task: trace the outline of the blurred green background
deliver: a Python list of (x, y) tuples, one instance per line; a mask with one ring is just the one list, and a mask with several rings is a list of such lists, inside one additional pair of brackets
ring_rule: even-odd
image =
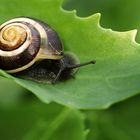
[[(24, 89), (11, 81), (5, 79), (0, 76), (0, 139), (3, 140), (37, 140), (41, 139), (48, 140), (61, 140), (66, 139), (71, 140), (75, 140), (77, 139), (82, 140), (82, 135), (81, 133), (83, 128), (82, 123), (86, 124), (85, 125), (85, 129), (91, 129), (87, 137), (88, 140), (140, 140), (140, 133), (139, 135), (140, 128), (140, 112), (139, 108), (140, 102), (140, 96), (133, 97), (133, 98), (113, 106), (109, 109), (104, 111), (82, 111), (87, 118), (83, 122), (75, 111), (71, 111), (66, 120), (67, 121), (60, 124), (55, 124), (56, 126), (55, 134), (53, 135), (54, 132), (47, 132), (52, 128), (49, 126), (55, 119), (60, 114), (59, 122), (61, 123), (62, 117), (60, 113), (65, 107), (59, 105), (54, 103), (47, 105), (41, 102), (29, 92)], [(138, 0), (99, 0), (65, 0), (63, 4), (63, 8), (67, 10), (71, 10), (76, 9), (79, 16), (84, 17), (89, 16), (93, 14), (98, 12), (102, 14), (100, 23), (102, 27), (111, 28), (117, 31), (125, 31), (134, 29), (138, 29), (138, 32), (136, 40), (140, 43), (140, 7), (139, 9), (140, 1)], [(8, 4), (9, 9), (11, 4)], [(2, 8), (1, 4), (0, 8)], [(14, 12), (13, 15), (14, 18)]]

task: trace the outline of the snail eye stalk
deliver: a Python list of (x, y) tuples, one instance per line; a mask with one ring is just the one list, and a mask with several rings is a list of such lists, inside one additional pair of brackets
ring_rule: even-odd
[(64, 69), (73, 69), (85, 66), (91, 64), (95, 64), (97, 62), (94, 60), (91, 61), (79, 64), (71, 65), (72, 66), (68, 66)]
[(92, 64), (96, 64), (96, 61), (94, 60), (90, 61), (84, 63), (78, 64), (68, 65), (64, 63), (61, 61), (61, 66), (59, 71), (52, 83), (53, 84), (55, 84), (59, 78), (61, 74), (63, 71), (67, 71), (69, 69), (73, 69), (78, 68)]

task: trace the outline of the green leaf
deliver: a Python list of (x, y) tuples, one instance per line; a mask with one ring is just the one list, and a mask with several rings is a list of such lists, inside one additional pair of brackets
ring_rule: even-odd
[[(97, 0), (85, 0), (87, 1), (81, 0), (65, 0), (63, 5), (64, 9), (71, 10), (76, 9), (79, 16), (85, 17), (93, 14), (94, 13), (100, 12), (102, 15), (101, 21), (100, 22), (103, 27), (107, 27), (118, 31), (124, 31), (133, 29), (138, 28), (136, 29), (140, 30), (139, 17), (140, 7), (139, 9), (140, 1), (138, 0), (116, 0), (112, 0), (114, 1), (108, 0), (101, 1)], [(136, 39), (136, 40), (140, 41), (140, 32), (138, 32)]]
[(14, 82), (10, 80), (6, 79), (2, 77), (0, 79), (0, 106), (9, 107), (9, 106), (13, 106), (17, 105), (18, 101), (19, 102), (21, 101), (19, 100), (22, 96), (21, 92), (22, 93), (26, 92), (26, 90)]
[(105, 111), (88, 111), (87, 114), (87, 118), (86, 123), (87, 121), (87, 126), (90, 130), (87, 140), (129, 140), (139, 140), (140, 138), (139, 129), (140, 131), (140, 120), (139, 122), (140, 114), (139, 108), (140, 104), (140, 96), (136, 96), (135, 98), (132, 98), (122, 103), (117, 104), (109, 109)]
[[(57, 31), (61, 39), (65, 49), (65, 51), (69, 51), (75, 53), (79, 58), (82, 62), (95, 59), (97, 61), (96, 65), (92, 66), (91, 65), (80, 69), (76, 76), (76, 79), (71, 79), (66, 82), (62, 82), (55, 85), (42, 84), (16, 78), (9, 75), (3, 71), (0, 72), (3, 76), (13, 80), (22, 86), (31, 91), (39, 98), (43, 101), (46, 102), (54, 101), (58, 103), (72, 107), (79, 108), (89, 109), (90, 108), (99, 109), (108, 107), (112, 104), (121, 100), (123, 100), (136, 94), (140, 91), (140, 85), (139, 87), (140, 79), (140, 52), (139, 45), (135, 41), (136, 30), (132, 31), (124, 32), (115, 32), (110, 29), (106, 29), (102, 28), (99, 24), (100, 18), (100, 14), (96, 14), (89, 17), (83, 18), (77, 17), (75, 11), (66, 11), (61, 8), (61, 0), (43, 0), (39, 1), (35, 0), (28, 1), (26, 0), (22, 1), (13, 0), (11, 4), (11, 1), (1, 0), (1, 7), (0, 11), (1, 21), (17, 16), (30, 16), (35, 17), (47, 22)], [(9, 11), (7, 14), (7, 9), (11, 9)]]
[(29, 102), (25, 101), (16, 106), (8, 108), (2, 108), (0, 105), (0, 138), (4, 140), (56, 140), (79, 140), (85, 140), (86, 138), (86, 132), (88, 132), (84, 130), (84, 122), (83, 124), (84, 119), (83, 115), (79, 111), (63, 107), (57, 104), (51, 104), (47, 105), (37, 101), (31, 100), (27, 101)]

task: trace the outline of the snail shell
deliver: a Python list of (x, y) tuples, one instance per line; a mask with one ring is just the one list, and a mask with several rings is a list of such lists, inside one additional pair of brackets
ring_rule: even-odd
[(61, 59), (63, 56), (63, 50), (62, 45), (57, 33), (49, 26), (45, 23), (41, 21), (35, 19), (23, 17), (19, 17), (21, 18), (15, 18), (4, 23), (0, 26), (0, 68), (9, 72), (10, 73), (14, 73), (22, 71), (28, 68), (33, 65), (37, 61), (46, 59), (57, 60)]

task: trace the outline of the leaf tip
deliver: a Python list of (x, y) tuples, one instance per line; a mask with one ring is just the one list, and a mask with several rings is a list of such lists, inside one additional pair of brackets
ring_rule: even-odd
[(95, 22), (95, 19), (97, 23), (100, 24), (99, 21), (100, 23), (101, 13), (97, 13), (90, 16), (86, 17), (83, 18), (85, 19), (93, 21), (94, 20)]
[(84, 133), (84, 138), (85, 136), (86, 140), (91, 130), (89, 129), (85, 129), (83, 133)]
[(138, 31), (139, 30), (135, 29), (131, 31), (133, 32), (131, 34), (132, 38), (132, 41), (136, 43), (136, 36)]
[(132, 43), (138, 43), (136, 41), (137, 29), (133, 29), (135, 30), (132, 30), (124, 32), (125, 35), (127, 36), (128, 40), (132, 41)]

